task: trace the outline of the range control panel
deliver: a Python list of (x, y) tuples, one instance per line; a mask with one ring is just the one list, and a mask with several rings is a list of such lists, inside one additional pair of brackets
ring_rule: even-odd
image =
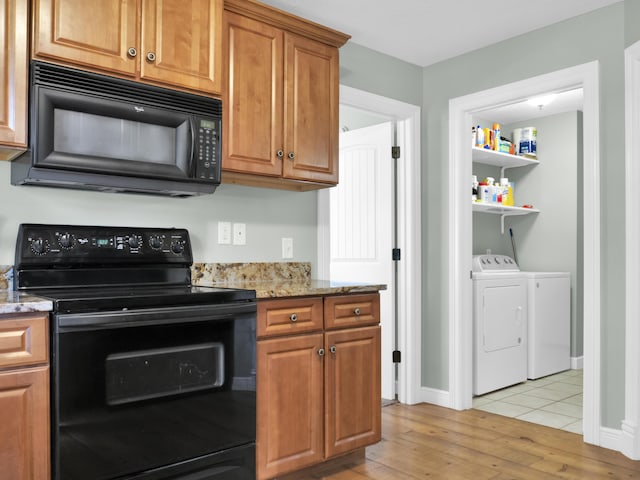
[(131, 264), (167, 263), (192, 264), (192, 255), (188, 231), (184, 229), (164, 228), (108, 227), (61, 225), (22, 224), (19, 228), (16, 246), (16, 265), (44, 265), (53, 264), (57, 265), (126, 263)]
[(492, 254), (485, 254), (481, 255), (474, 255), (472, 261), (472, 272), (504, 272), (521, 271), (514, 259), (506, 255)]

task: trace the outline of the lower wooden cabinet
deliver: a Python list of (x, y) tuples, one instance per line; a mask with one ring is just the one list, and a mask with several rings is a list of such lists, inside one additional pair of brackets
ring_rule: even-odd
[[(323, 309), (309, 309), (308, 305), (317, 305), (318, 298), (302, 299), (297, 298), (259, 301), (258, 309), (258, 332), (263, 332), (257, 343), (257, 479), (265, 480), (317, 464), (327, 459), (376, 443), (381, 437), (381, 390), (379, 302), (377, 293), (357, 296), (347, 295), (325, 297)], [(316, 332), (289, 330), (289, 335), (268, 334), (269, 329), (260, 327), (260, 323), (273, 324), (273, 318), (304, 318), (307, 324), (318, 324)], [(326, 325), (334, 325), (335, 301), (350, 303), (350, 310), (368, 312), (362, 319), (362, 325), (356, 323), (361, 313), (356, 314), (350, 328), (327, 329)]]
[(323, 358), (318, 354), (323, 344), (323, 333), (312, 334), (266, 340), (257, 342), (257, 466), (258, 479), (267, 479), (281, 473), (296, 470), (320, 462), (323, 458), (323, 418), (321, 414), (323, 410)]
[(381, 369), (380, 364), (381, 326), (368, 327), (329, 332), (325, 334), (325, 343), (328, 347), (325, 362), (325, 452), (327, 459), (380, 441), (381, 431)]
[[(47, 315), (18, 314), (12, 315), (0, 316), (0, 478), (15, 480), (48, 480), (50, 476), (49, 382), (49, 375), (47, 339)], [(25, 363), (40, 364), (36, 366), (24, 366)]]

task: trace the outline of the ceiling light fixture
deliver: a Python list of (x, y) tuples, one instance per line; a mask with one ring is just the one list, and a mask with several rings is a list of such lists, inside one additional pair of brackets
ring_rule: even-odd
[(527, 103), (533, 106), (537, 106), (539, 109), (543, 109), (542, 108), (550, 103), (556, 98), (557, 94), (548, 94), (550, 95), (541, 96), (532, 98), (528, 100), (527, 99)]

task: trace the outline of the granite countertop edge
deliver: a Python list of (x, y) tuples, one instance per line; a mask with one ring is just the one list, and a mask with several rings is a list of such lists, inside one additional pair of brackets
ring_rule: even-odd
[(0, 314), (28, 313), (29, 312), (50, 312), (53, 308), (53, 304), (51, 300), (46, 299), (22, 292), (7, 290), (5, 291), (0, 291)]
[(341, 282), (318, 280), (311, 280), (299, 282), (276, 281), (270, 280), (268, 281), (245, 281), (223, 282), (213, 282), (210, 286), (225, 288), (236, 288), (256, 291), (256, 298), (260, 299), (305, 296), (346, 294), (359, 293), (374, 293), (387, 288), (385, 284), (365, 284), (346, 282)]

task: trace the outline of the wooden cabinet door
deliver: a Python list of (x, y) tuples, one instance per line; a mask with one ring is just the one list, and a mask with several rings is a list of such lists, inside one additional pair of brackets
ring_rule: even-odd
[(217, 93), (221, 92), (222, 54), (222, 15), (223, 5), (222, 0), (143, 0), (142, 11), (142, 47), (140, 53), (140, 75), (142, 79), (164, 83), (204, 92)]
[[(0, 145), (5, 146), (26, 148), (27, 134), (27, 107), (28, 61), (27, 8), (28, 0), (0, 0), (0, 38), (6, 40), (0, 58), (0, 69), (3, 73), (0, 77)], [(0, 160), (10, 159), (20, 151), (0, 149)]]
[(285, 149), (285, 159), (283, 167), (283, 176), (288, 178), (331, 183), (338, 183), (338, 146), (339, 132), (338, 119), (339, 97), (339, 64), (338, 49), (297, 35), (286, 33), (285, 38)]
[(325, 363), (325, 454), (327, 458), (378, 442), (381, 438), (381, 371), (380, 366), (381, 330), (379, 326), (332, 331), (325, 334), (326, 358)]
[(282, 176), (282, 155), (278, 155), (278, 151), (283, 151), (283, 88), (282, 84), (283, 42), (283, 32), (278, 28), (229, 12), (225, 12), (223, 26), (226, 41), (223, 110), (223, 170), (274, 176)]
[(9, 479), (30, 480), (41, 480), (50, 478), (49, 415), (49, 368), (45, 367), (29, 368), (0, 372), (0, 460), (1, 470), (0, 477)]
[(137, 70), (139, 50), (135, 57), (128, 54), (130, 48), (138, 49), (139, 29), (138, 10), (139, 0), (102, 0), (98, 1), (76, 0), (38, 0), (33, 2), (33, 28), (34, 36), (33, 43), (34, 57), (67, 61), (131, 76), (135, 76)]
[(319, 333), (257, 341), (257, 478), (261, 480), (270, 478), (320, 462), (323, 458), (323, 357), (317, 351), (323, 347), (323, 335)]

